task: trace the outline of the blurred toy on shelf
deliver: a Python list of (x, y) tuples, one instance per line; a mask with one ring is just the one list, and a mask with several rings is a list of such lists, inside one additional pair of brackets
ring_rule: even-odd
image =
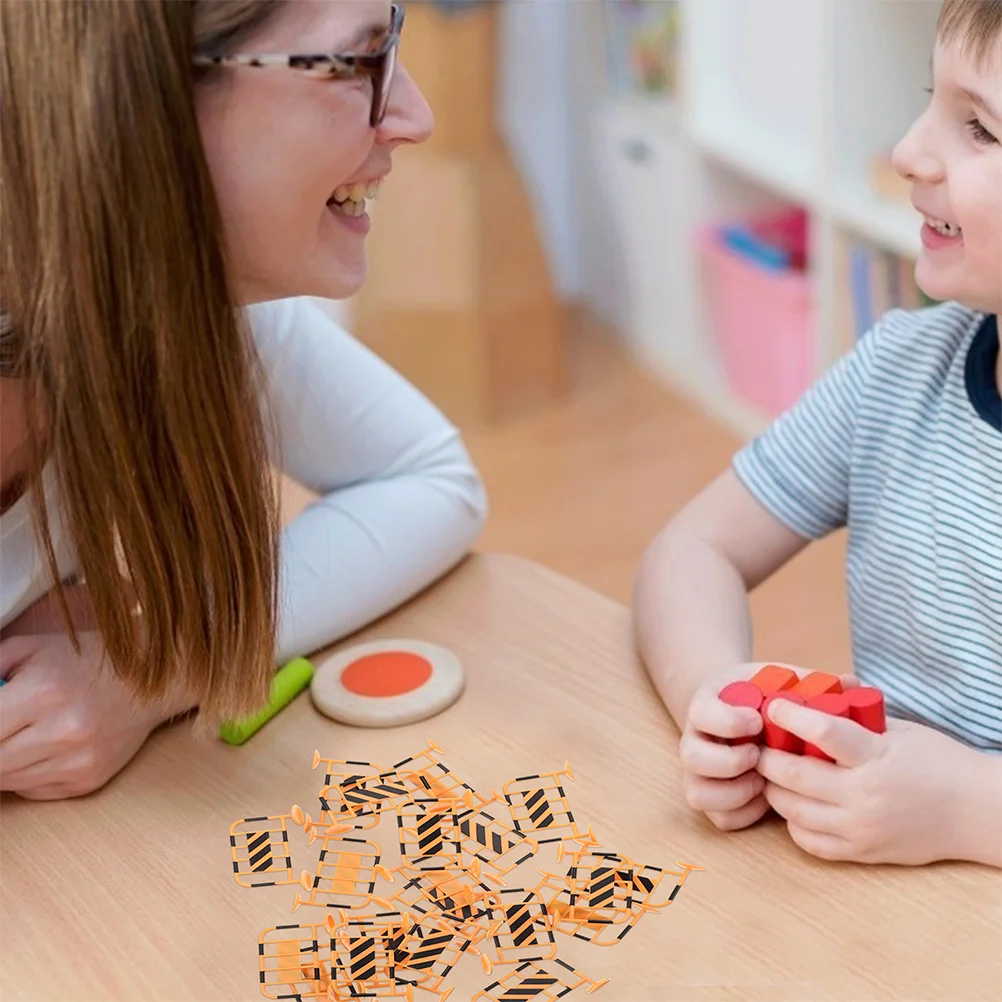
[(883, 200), (907, 206), (911, 206), (911, 184), (898, 173), (892, 163), (890, 151), (882, 151), (873, 158), (870, 165), (869, 182), (874, 193)]
[(679, 74), (678, 64), (680, 4), (674, 0), (607, 0), (603, 5), (611, 91), (619, 96), (630, 95), (649, 97), (673, 97), (677, 89)]

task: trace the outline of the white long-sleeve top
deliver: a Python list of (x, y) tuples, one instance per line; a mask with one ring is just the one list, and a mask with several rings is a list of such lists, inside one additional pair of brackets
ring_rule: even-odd
[[(270, 380), (270, 399), (278, 440), (272, 442), (272, 460), (283, 473), (320, 497), (285, 528), (281, 542), (279, 631), (275, 656), (278, 663), (333, 642), (393, 609), (450, 569), (469, 551), (487, 515), (485, 493), (456, 428), (411, 384), (347, 333), (310, 299), (292, 299), (253, 305), (247, 311), (259, 351)], [(31, 528), (28, 496), (22, 498), (0, 518), (0, 629), (50, 588), (46, 565)], [(75, 570), (71, 543), (59, 522), (57, 501), (52, 528), (61, 573), (65, 578)], [(47, 490), (54, 494), (51, 478), (46, 478)]]

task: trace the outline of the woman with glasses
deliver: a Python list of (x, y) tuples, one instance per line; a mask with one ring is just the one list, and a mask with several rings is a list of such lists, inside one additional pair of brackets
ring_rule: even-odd
[[(381, 0), (49, 0), (0, 4), (0, 674), (0, 787), (37, 800), (80, 795), (101, 786), (128, 762), (157, 725), (195, 706), (206, 732), (265, 703), (275, 665), (328, 644), (392, 609), (452, 567), (467, 552), (485, 519), (483, 488), (455, 428), (409, 384), (336, 326), (307, 297), (348, 298), (365, 279), (366, 203), (388, 176), (397, 146), (425, 141), (432, 129), (430, 108), (396, 57), (405, 12)], [(310, 489), (319, 499), (282, 531), (276, 513), (275, 469)]]

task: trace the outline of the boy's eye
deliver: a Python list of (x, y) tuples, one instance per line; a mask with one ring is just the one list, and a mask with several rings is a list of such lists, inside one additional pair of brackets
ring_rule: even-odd
[(990, 132), (988, 131), (978, 119), (972, 119), (966, 124), (976, 142), (987, 145), (998, 143), (998, 139)]

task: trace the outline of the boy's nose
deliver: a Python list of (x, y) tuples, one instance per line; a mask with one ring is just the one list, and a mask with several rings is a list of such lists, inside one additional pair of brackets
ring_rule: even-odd
[(944, 171), (941, 159), (932, 152), (923, 119), (918, 120), (896, 146), (892, 154), (892, 163), (895, 169), (902, 177), (911, 182), (935, 183), (943, 179)]

